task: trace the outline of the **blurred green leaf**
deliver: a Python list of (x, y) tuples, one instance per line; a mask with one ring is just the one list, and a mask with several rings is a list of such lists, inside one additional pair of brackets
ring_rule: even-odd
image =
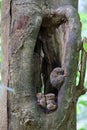
[(87, 130), (87, 111), (86, 113), (87, 109), (87, 94), (86, 94), (82, 96), (81, 96), (78, 101), (77, 106), (77, 130)]
[(78, 86), (80, 77), (80, 72), (78, 70), (77, 75), (76, 82), (76, 86)]
[(83, 100), (79, 102), (81, 105), (87, 106), (87, 101), (83, 101)]
[(83, 48), (86, 53), (87, 51), (87, 43), (83, 43)]

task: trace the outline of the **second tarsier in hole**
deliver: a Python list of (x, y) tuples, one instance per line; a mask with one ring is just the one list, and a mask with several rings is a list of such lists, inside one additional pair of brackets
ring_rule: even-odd
[[(37, 101), (38, 105), (39, 105), (43, 108), (47, 110), (47, 112), (53, 111), (54, 110), (58, 107), (57, 104), (57, 98), (55, 94), (53, 93), (44, 94), (40, 93), (37, 93)], [(54, 68), (50, 75), (50, 82), (52, 86), (53, 87), (57, 89), (59, 91), (61, 87), (64, 82), (64, 80), (67, 75), (68, 74), (65, 74), (63, 69), (59, 67), (55, 67), (57, 68)]]

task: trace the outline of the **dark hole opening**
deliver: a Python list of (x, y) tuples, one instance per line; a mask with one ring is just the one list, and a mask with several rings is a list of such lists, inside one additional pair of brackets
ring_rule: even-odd
[(41, 27), (41, 28), (38, 35), (36, 44), (34, 50), (34, 74), (35, 78), (34, 76), (35, 81), (36, 93), (40, 92), (44, 92), (45, 94), (50, 93), (54, 93), (57, 97), (58, 91), (56, 88), (52, 87), (51, 83), (50, 82), (50, 74), (52, 70), (56, 67), (61, 67), (61, 64), (58, 53), (57, 54), (55, 50), (55, 46), (56, 42), (55, 44), (53, 37), (53, 33), (49, 31), (50, 29), (43, 27)]

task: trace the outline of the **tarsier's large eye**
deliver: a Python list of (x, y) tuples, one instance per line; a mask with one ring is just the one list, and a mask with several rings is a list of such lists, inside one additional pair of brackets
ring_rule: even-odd
[(64, 75), (64, 71), (61, 71), (61, 74)]

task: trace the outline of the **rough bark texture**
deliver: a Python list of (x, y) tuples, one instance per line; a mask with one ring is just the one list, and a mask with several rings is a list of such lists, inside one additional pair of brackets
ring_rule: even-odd
[[(2, 9), (3, 10), (2, 15), (2, 25), (3, 31), (2, 37), (3, 59), (3, 64), (2, 73), (3, 83), (8, 86), (15, 90), (15, 95), (9, 92), (7, 96), (8, 96), (4, 103), (6, 105), (7, 102), (7, 108), (4, 108), (7, 116), (5, 120), (0, 127), (0, 130), (60, 130), (76, 130), (76, 102), (78, 98), (76, 86), (76, 76), (78, 68), (78, 59), (80, 47), (81, 39), (81, 26), (79, 17), (76, 9), (78, 1), (73, 2), (73, 0), (52, 0), (54, 1), (46, 0), (21, 0), (23, 1), (17, 0), (3, 0)], [(48, 114), (43, 111), (37, 104), (36, 97), (37, 92), (41, 92), (42, 86), (44, 82), (44, 93), (48, 93), (52, 92), (59, 95), (57, 97), (58, 109), (53, 112)], [(51, 71), (56, 67), (62, 67), (68, 75), (65, 80), (59, 92), (57, 90), (53, 90), (53, 88), (50, 83), (49, 79)]]
[[(2, 53), (3, 51), (2, 60), (3, 58), (2, 67), (3, 65), (2, 70), (2, 77), (3, 75), (2, 80), (3, 83), (6, 87), (8, 84), (8, 50), (9, 36), (9, 31), (10, 33), (9, 28), (10, 22), (9, 7), (10, 3), (9, 0), (5, 1), (3, 1), (2, 6), (2, 12), (3, 16), (2, 21), (2, 33), (3, 31), (2, 36)], [(7, 119), (8, 121), (7, 116), (7, 92), (4, 88), (2, 98), (4, 100), (0, 100), (0, 130), (7, 130)]]

